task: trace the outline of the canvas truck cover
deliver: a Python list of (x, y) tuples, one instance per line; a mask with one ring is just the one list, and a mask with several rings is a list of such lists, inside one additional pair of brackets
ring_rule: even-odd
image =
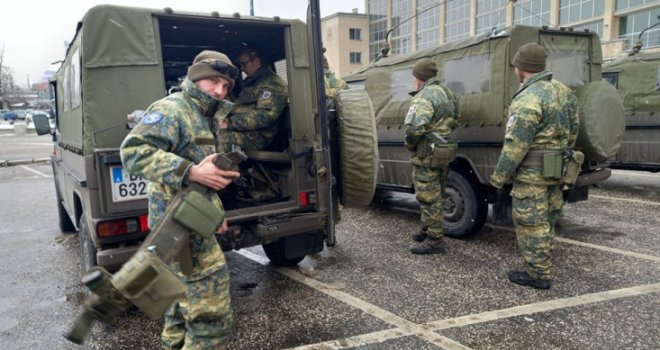
[(126, 115), (135, 109), (145, 109), (149, 104), (165, 95), (165, 88), (152, 14), (159, 12), (157, 10), (135, 9), (128, 11), (122, 7), (102, 5), (94, 7), (87, 12), (81, 23), (75, 38), (67, 53), (67, 59), (57, 74), (58, 94), (62, 102), (57, 106), (61, 121), (61, 139), (63, 146), (79, 154), (90, 155), (95, 148), (117, 148), (128, 132), (126, 125)]
[[(501, 126), (505, 121), (511, 98), (519, 86), (513, 73), (512, 57), (520, 46), (530, 42), (538, 42), (548, 50), (548, 60), (547, 69), (553, 72), (554, 77), (575, 90), (580, 102), (580, 115), (581, 129), (577, 144), (591, 160), (603, 161), (617, 152), (623, 139), (624, 121), (620, 100), (616, 97), (615, 90), (600, 83), (602, 57), (600, 47), (593, 44), (600, 41), (594, 33), (562, 32), (525, 26), (514, 26), (497, 32), (490, 36), (486, 34), (412, 53), (385, 57), (373, 63), (362, 71), (346, 77), (347, 81), (364, 80), (365, 89), (372, 92), (370, 96), (379, 126), (401, 125), (411, 99), (401, 87), (412, 87), (412, 66), (421, 58), (429, 57), (436, 61), (443, 83), (458, 95), (460, 111), (459, 124), (464, 127), (475, 126)], [(385, 91), (384, 93), (372, 93), (375, 91)], [(389, 87), (389, 94), (386, 90), (382, 87)], [(601, 94), (607, 98), (594, 96)]]
[[(605, 64), (603, 68), (603, 72), (621, 72), (625, 70), (626, 74), (619, 74), (617, 83), (617, 87), (622, 98), (625, 111), (629, 114), (644, 112), (647, 113), (655, 113), (660, 111), (660, 52), (643, 52), (632, 56), (628, 56)], [(660, 115), (656, 115), (656, 119), (660, 120)]]

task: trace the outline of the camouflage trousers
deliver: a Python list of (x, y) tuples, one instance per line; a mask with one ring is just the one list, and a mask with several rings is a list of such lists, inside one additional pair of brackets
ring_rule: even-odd
[(419, 202), (421, 215), (421, 228), (428, 235), (435, 238), (443, 237), (444, 207), (443, 197), (446, 181), (446, 171), (443, 169), (433, 169), (429, 166), (425, 165), (419, 165), (412, 163), (413, 183), (415, 190), (416, 198)]
[(230, 303), (229, 276), (226, 264), (223, 268), (200, 280), (186, 281), (188, 289), (185, 296), (172, 305), (165, 315), (165, 325), (161, 337), (161, 344), (164, 349), (206, 350), (215, 349), (223, 349), (228, 340), (233, 322), (233, 317)]
[(526, 269), (530, 276), (543, 280), (550, 280), (552, 276), (552, 269), (551, 255), (554, 245), (555, 226), (562, 214), (563, 194), (560, 185), (539, 185), (515, 181), (511, 192), (512, 200), (512, 215), (515, 225), (515, 230), (518, 247), (522, 254), (526, 264)]

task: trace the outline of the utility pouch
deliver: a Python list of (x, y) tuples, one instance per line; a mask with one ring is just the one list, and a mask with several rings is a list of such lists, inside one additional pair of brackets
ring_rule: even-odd
[(433, 149), (430, 167), (434, 169), (443, 169), (448, 167), (449, 163), (455, 160), (456, 149), (454, 145), (447, 143), (441, 144), (435, 144)]
[(127, 299), (131, 301), (134, 305), (144, 312), (152, 319), (157, 319), (163, 316), (172, 303), (184, 295), (187, 290), (187, 286), (182, 282), (176, 274), (169, 270), (162, 260), (155, 253), (141, 248), (129, 261), (125, 263), (121, 269), (112, 277), (112, 283), (117, 290)]
[(224, 211), (216, 206), (201, 194), (195, 191), (191, 191), (182, 198), (182, 200), (173, 213), (173, 219), (178, 223), (197, 234), (203, 237), (208, 238), (213, 236), (224, 218)]
[(565, 175), (562, 177), (562, 181), (564, 184), (571, 185), (575, 184), (582, 164), (584, 160), (584, 155), (582, 151), (572, 150), (567, 160), (566, 167)]
[(551, 152), (543, 154), (542, 163), (542, 169), (543, 177), (547, 179), (562, 179), (563, 159), (562, 154), (558, 152)]

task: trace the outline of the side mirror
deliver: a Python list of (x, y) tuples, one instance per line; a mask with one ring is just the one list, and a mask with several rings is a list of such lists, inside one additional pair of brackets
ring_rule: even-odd
[(37, 134), (41, 136), (41, 135), (52, 134), (49, 119), (47, 116), (48, 115), (38, 114), (33, 117), (33, 121)]

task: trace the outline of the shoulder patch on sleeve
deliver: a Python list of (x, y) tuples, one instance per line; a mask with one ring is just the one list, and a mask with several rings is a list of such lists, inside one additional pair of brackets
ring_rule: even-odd
[(414, 106), (410, 106), (405, 118), (404, 124), (409, 124), (412, 122), (412, 118), (414, 117), (416, 112), (417, 106), (413, 105)]
[(148, 112), (142, 119), (142, 123), (145, 125), (152, 125), (157, 123), (161, 121), (164, 116), (161, 112)]
[(268, 90), (264, 90), (261, 95), (261, 98), (267, 100), (271, 98), (272, 96), (272, 92)]
[(506, 127), (509, 128), (515, 123), (516, 116), (514, 115), (516, 114), (511, 114), (508, 119)]

